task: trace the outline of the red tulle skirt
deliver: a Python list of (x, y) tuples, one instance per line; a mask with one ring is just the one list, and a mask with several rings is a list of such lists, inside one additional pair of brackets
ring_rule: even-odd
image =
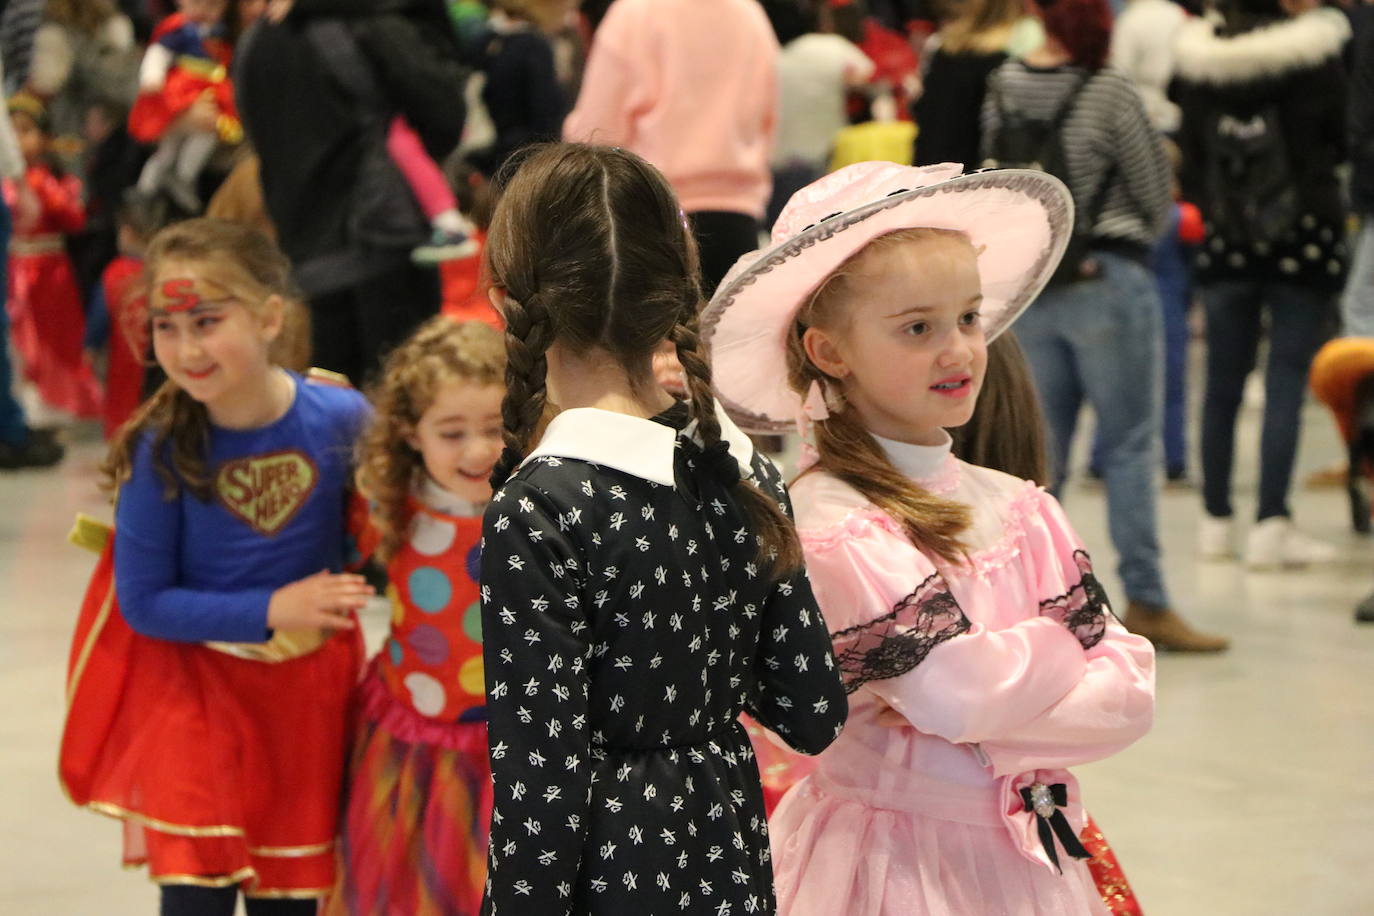
[(311, 653), (278, 663), (248, 660), (201, 645), (150, 639), (131, 630), (119, 611), (112, 584), (112, 542), (106, 546), (83, 603), (69, 663), (68, 712), (59, 762), (62, 785), (73, 802), (124, 821), (124, 864), (145, 865), (156, 882), (241, 886), (250, 896), (307, 897), (326, 895), (335, 882), (335, 846), (352, 696), (362, 657), (357, 633), (337, 634)]
[(342, 871), (338, 889), (324, 909), (329, 916), (477, 916), (486, 877), (486, 860), (493, 792), (485, 722), (443, 723), (422, 716), (393, 696), (373, 668), (360, 686), (359, 725), (350, 768), (341, 841)]

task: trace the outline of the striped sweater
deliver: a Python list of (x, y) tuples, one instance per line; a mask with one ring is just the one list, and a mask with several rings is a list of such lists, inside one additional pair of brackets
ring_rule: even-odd
[[(1171, 179), (1161, 140), (1151, 125), (1136, 89), (1124, 75), (1107, 67), (1093, 75), (1085, 85), (1065, 123), (1065, 153), (1070, 174), (1065, 176), (1080, 214), (1088, 212), (1104, 181), (1108, 182), (1092, 232), (1093, 238), (1151, 246), (1165, 229), (1171, 198)], [(1001, 109), (1023, 111), (1032, 118), (1050, 120), (1083, 76), (1082, 69), (1067, 67), (1040, 69), (1013, 59), (991, 74), (981, 116), (983, 157), (988, 158), (1001, 125)]]

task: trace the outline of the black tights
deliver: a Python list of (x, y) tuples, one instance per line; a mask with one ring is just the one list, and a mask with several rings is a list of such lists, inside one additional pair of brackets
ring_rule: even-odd
[[(161, 887), (160, 916), (233, 916), (239, 890), (237, 886), (218, 888), (179, 884), (168, 884)], [(248, 916), (313, 916), (317, 913), (318, 903), (315, 899), (286, 899), (245, 897), (245, 906)]]

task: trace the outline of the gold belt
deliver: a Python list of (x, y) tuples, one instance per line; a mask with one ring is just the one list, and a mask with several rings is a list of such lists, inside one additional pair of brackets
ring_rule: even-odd
[(59, 234), (46, 234), (29, 237), (12, 237), (9, 246), (9, 253), (15, 255), (38, 255), (56, 253), (65, 251), (65, 244), (64, 237)]

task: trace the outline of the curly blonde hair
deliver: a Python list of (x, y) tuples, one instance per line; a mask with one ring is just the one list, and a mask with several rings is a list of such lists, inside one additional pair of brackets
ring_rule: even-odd
[(501, 333), (478, 321), (457, 322), (440, 315), (427, 322), (388, 356), (379, 380), (368, 392), (375, 409), (374, 419), (360, 441), (356, 479), (359, 490), (372, 500), (371, 517), (380, 539), (375, 554), (381, 563), (389, 562), (404, 541), (410, 518), (408, 503), (414, 485), (424, 471), (422, 455), (408, 441), (424, 413), (430, 408), (441, 386), (457, 380), (478, 385), (503, 385), (507, 357)]

